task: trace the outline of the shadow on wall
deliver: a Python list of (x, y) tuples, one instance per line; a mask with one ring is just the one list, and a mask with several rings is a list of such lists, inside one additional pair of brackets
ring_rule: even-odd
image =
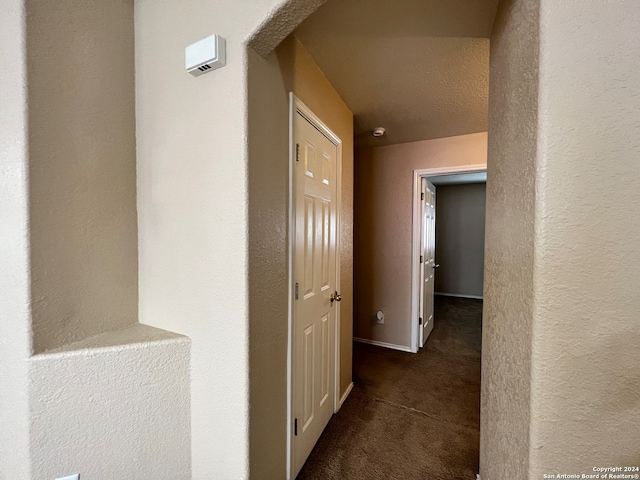
[(436, 187), (436, 261), (440, 266), (436, 273), (435, 284), (435, 293), (440, 294), (470, 297), (482, 297), (483, 291), (485, 219), (486, 205), (486, 183), (447, 185)]

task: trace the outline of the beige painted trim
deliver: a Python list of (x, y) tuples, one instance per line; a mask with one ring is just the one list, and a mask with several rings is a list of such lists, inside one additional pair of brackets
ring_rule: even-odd
[(412, 255), (411, 278), (411, 343), (408, 352), (417, 353), (419, 349), (419, 331), (418, 318), (419, 314), (420, 276), (419, 260), (420, 252), (421, 208), (420, 196), (421, 190), (421, 178), (439, 175), (457, 174), (482, 172), (487, 170), (487, 164), (476, 164), (451, 167), (446, 167), (426, 169), (418, 169), (413, 171), (413, 196), (412, 207), (413, 211), (412, 232)]
[(339, 400), (338, 406), (338, 410), (340, 409), (353, 389), (354, 385), (355, 384), (351, 381), (349, 385), (342, 396)]
[(410, 353), (414, 353), (411, 347), (384, 342), (377, 341), (356, 337), (352, 339), (357, 342), (362, 343), (378, 346), (382, 347), (401, 351)]
[[(292, 385), (293, 365), (293, 340), (294, 288), (293, 262), (294, 258), (292, 247), (295, 243), (295, 203), (294, 192), (295, 140), (293, 132), (295, 114), (299, 113), (332, 142), (337, 147), (336, 182), (337, 193), (336, 200), (336, 290), (340, 292), (340, 245), (341, 223), (342, 165), (342, 140), (329, 129), (294, 93), (290, 91), (289, 134), (289, 213), (288, 225), (289, 231), (288, 242), (288, 334), (287, 371), (287, 460), (286, 471), (287, 479), (290, 479), (293, 462), (293, 417), (292, 413), (293, 395)], [(340, 308), (336, 308), (334, 323), (335, 347), (334, 414), (338, 412), (341, 405), (340, 388)]]
[(483, 296), (474, 295), (460, 294), (445, 293), (439, 292), (434, 292), (434, 295), (446, 296), (447, 297), (465, 298), (474, 299), (478, 299), (482, 300)]

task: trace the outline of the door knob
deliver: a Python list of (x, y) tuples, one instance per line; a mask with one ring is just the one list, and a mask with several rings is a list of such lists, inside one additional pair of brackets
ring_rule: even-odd
[(434, 269), (439, 267), (441, 265), (439, 264), (434, 264), (433, 267)]
[(340, 294), (336, 291), (335, 292), (331, 294), (330, 298), (331, 302), (335, 301), (340, 302), (342, 298)]

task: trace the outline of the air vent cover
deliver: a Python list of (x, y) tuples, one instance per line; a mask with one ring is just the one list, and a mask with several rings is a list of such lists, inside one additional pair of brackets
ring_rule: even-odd
[(218, 35), (212, 35), (186, 47), (185, 52), (185, 65), (188, 72), (194, 76), (198, 76), (226, 65), (226, 43), (224, 39)]

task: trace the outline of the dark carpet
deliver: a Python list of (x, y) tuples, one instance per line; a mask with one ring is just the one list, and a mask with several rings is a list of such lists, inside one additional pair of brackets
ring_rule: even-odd
[(333, 417), (297, 478), (301, 480), (386, 479), (473, 480), (478, 472), (481, 328), (482, 301), (437, 296), (435, 306), (435, 327), (426, 345), (417, 355), (359, 343), (354, 343), (354, 388), (338, 414)]

